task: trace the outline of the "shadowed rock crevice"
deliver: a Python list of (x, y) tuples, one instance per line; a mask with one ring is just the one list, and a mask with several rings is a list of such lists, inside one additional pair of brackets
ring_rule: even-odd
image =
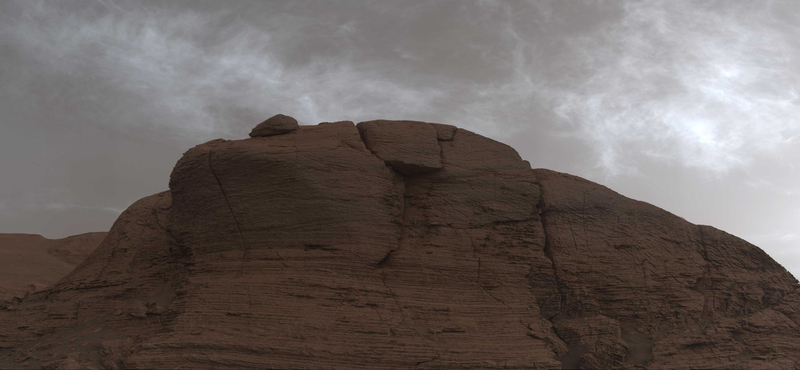
[(389, 250), (384, 258), (380, 260), (377, 264), (378, 267), (387, 267), (391, 266), (391, 256), (396, 252), (402, 250), (405, 238), (408, 231), (407, 228), (411, 225), (407, 224), (409, 223), (407, 210), (409, 209), (409, 205), (407, 191), (408, 182), (407, 177), (398, 173), (396, 177), (402, 179), (402, 188), (401, 201), (397, 203), (401, 206), (398, 224), (399, 229), (397, 243), (395, 248)]
[(440, 149), (437, 132), (433, 125), (424, 122), (375, 120), (377, 121), (360, 122), (357, 126), (362, 140), (367, 148), (387, 165), (404, 175), (408, 175), (436, 170), (442, 168)]
[[(401, 183), (402, 189), (400, 208), (399, 232), (397, 246), (389, 252), (377, 265), (384, 267), (389, 265), (389, 257), (394, 253), (402, 249), (408, 230), (411, 226), (407, 211), (410, 207), (408, 189), (409, 183), (415, 180), (420, 174), (441, 169), (441, 148), (439, 142), (439, 137), (443, 137), (447, 140), (452, 140), (456, 129), (451, 126), (438, 129), (432, 124), (422, 122), (377, 120), (377, 121), (362, 122), (357, 125), (359, 137), (367, 149), (377, 158), (384, 162), (386, 166), (396, 173), (396, 182)], [(416, 150), (420, 142), (428, 144), (435, 143), (437, 150), (433, 151), (430, 147), (422, 151)], [(438, 159), (433, 161), (430, 154), (435, 152)]]
[(240, 224), (231, 206), (230, 202), (226, 193), (218, 176), (214, 170), (212, 160), (213, 151), (208, 151), (208, 165), (209, 169), (215, 180), (217, 184), (228, 209), (237, 229), (241, 242), (242, 253), (241, 260), (242, 269), (244, 269), (244, 263), (247, 256), (248, 249), (245, 240), (243, 231)]
[(458, 130), (456, 126), (444, 124), (432, 123), (431, 124), (436, 131), (438, 141), (453, 141)]
[[(566, 345), (566, 351), (558, 357), (562, 369), (578, 368), (580, 355), (588, 352), (587, 346), (570, 346), (566, 340), (559, 333), (558, 327), (553, 320), (563, 313), (563, 309), (567, 306), (567, 298), (559, 276), (559, 269), (554, 258), (552, 248), (552, 241), (549, 235), (547, 219), (548, 219), (546, 201), (547, 193), (540, 183), (536, 182), (536, 184), (539, 188), (539, 201), (536, 207), (539, 213), (540, 221), (544, 235), (544, 245), (543, 252), (551, 264), (555, 286), (557, 290), (557, 297), (554, 298), (558, 306), (555, 310), (551, 310), (543, 313), (551, 325), (553, 334)], [(538, 296), (540, 308), (544, 310), (545, 303), (541, 300), (552, 300), (552, 297), (546, 297)]]
[(391, 258), (392, 254), (397, 250), (390, 250), (381, 260), (377, 262), (376, 267), (381, 268), (382, 268), (390, 266), (391, 262)]

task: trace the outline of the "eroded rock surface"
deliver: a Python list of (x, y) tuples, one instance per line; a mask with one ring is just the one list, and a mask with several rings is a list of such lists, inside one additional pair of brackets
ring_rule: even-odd
[(262, 122), (253, 129), (249, 135), (251, 137), (263, 137), (281, 134), (295, 130), (299, 128), (298, 122), (292, 117), (280, 114), (277, 114)]
[(80, 267), (52, 287), (0, 308), (0, 367), (169, 368), (375, 369), (444, 368), (501, 369), (562, 368), (793, 368), (800, 364), (800, 302), (796, 280), (755, 246), (710, 227), (693, 225), (653, 206), (622, 197), (607, 188), (573, 176), (545, 170), (533, 170), (511, 147), (452, 126), (403, 121), (375, 121), (358, 124), (345, 121), (306, 126), (277, 135), (235, 141), (215, 140), (188, 150), (174, 168), (168, 191), (138, 201), (120, 217), (101, 246)]
[[(425, 122), (376, 120), (358, 123), (358, 129), (367, 148), (390, 167), (403, 174), (408, 175), (435, 170), (442, 168), (441, 158), (441, 151), (438, 141), (439, 134), (434, 125)], [(447, 132), (443, 132), (442, 136), (447, 136)]]
[(548, 239), (548, 253), (552, 258), (559, 289), (560, 307), (552, 317), (556, 330), (568, 346), (568, 353), (558, 358), (571, 367), (602, 368), (638, 365), (650, 368), (791, 368), (800, 364), (800, 301), (797, 280), (761, 250), (745, 241), (711, 227), (694, 225), (652, 205), (626, 198), (602, 186), (574, 176), (538, 168), (535, 173), (542, 192), (542, 218)]

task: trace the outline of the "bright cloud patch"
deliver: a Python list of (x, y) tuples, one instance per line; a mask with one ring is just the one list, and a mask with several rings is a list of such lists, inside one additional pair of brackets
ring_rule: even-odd
[(720, 173), (749, 163), (754, 155), (779, 149), (800, 132), (800, 105), (797, 92), (798, 48), (794, 41), (797, 29), (790, 20), (777, 20), (776, 11), (763, 3), (723, 3), (725, 8), (717, 8), (708, 3), (682, 1), (626, 2), (622, 21), (605, 26), (599, 35), (588, 35), (568, 41), (570, 52), (576, 61), (573, 72), (545, 93), (561, 117), (574, 125), (579, 135), (590, 142), (598, 152), (598, 166), (610, 174), (636, 172), (637, 157), (647, 156)]
[[(19, 22), (1, 27), (6, 39), (51, 68), (77, 78), (100, 80), (114, 91), (136, 98), (126, 104), (153, 118), (151, 122), (126, 122), (122, 116), (112, 123), (131, 129), (149, 125), (156, 130), (170, 129), (192, 141), (202, 140), (216, 134), (234, 134), (277, 112), (292, 114), (304, 124), (315, 124), (323, 120), (385, 117), (400, 111), (425, 111), (440, 91), (409, 87), (381, 75), (377, 65), (354, 66), (345, 54), (320, 56), (302, 66), (288, 65), (281, 57), (281, 51), (290, 42), (283, 39), (294, 32), (299, 40), (305, 37), (303, 30), (317, 25), (320, 20), (267, 13), (267, 19), (257, 26), (242, 22), (231, 24), (217, 24), (218, 20), (231, 15), (226, 11), (199, 12), (129, 6), (123, 9), (109, 1), (105, 9), (64, 12), (54, 3), (20, 3), (24, 17)], [(353, 25), (323, 24), (322, 34), (328, 47), (345, 49), (354, 32)]]

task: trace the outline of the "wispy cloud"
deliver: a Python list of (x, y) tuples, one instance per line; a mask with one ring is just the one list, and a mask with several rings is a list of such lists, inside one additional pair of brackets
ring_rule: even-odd
[(78, 210), (99, 211), (108, 212), (114, 214), (120, 214), (126, 209), (122, 208), (103, 206), (90, 206), (71, 203), (59, 202), (51, 202), (43, 205), (42, 204), (42, 208), (51, 211), (66, 211), (80, 209)]
[(784, 186), (779, 185), (773, 182), (763, 178), (749, 178), (744, 181), (745, 185), (751, 188), (756, 189), (760, 191), (766, 191), (770, 192), (774, 194), (785, 196), (793, 196), (800, 195), (800, 188), (792, 188)]
[(15, 194), (16, 197), (12, 198), (8, 197), (0, 200), (0, 214), (27, 213), (41, 211), (70, 211), (74, 210), (95, 211), (105, 212), (118, 215), (124, 211), (131, 202), (121, 202), (122, 206), (101, 204), (91, 204), (87, 202), (80, 202), (75, 197), (68, 189), (58, 188), (53, 188), (44, 190), (31, 190)]
[[(14, 2), (21, 17), (5, 18), (0, 30), (3, 40), (55, 70), (99, 83), (122, 94), (126, 108), (106, 124), (135, 130), (172, 131), (195, 142), (216, 135), (238, 136), (269, 114), (286, 112), (309, 124), (332, 119), (366, 119), (382, 117), (436, 119), (464, 126), (503, 139), (531, 125), (551, 125), (541, 119), (560, 117), (562, 130), (587, 142), (596, 152), (595, 164), (606, 174), (636, 173), (640, 157), (721, 173), (750, 164), (754, 155), (793, 145), (800, 134), (797, 67), (800, 48), (794, 40), (798, 29), (793, 19), (781, 18), (768, 2), (637, 1), (624, 3), (582, 3), (578, 6), (541, 2), (531, 4), (486, 1), (451, 3), (448, 17), (421, 23), (435, 3), (402, 7), (370, 3), (347, 11), (337, 8), (307, 14), (274, 4), (256, 23), (242, 19), (236, 8), (194, 10), (105, 0), (83, 8), (63, 6), (63, 2)], [(577, 13), (588, 4), (594, 13), (614, 9), (619, 14), (603, 15), (598, 27), (577, 32), (576, 19), (563, 20), (564, 13)], [(430, 28), (428, 33), (414, 33), (418, 27)], [(385, 32), (372, 41), (371, 33)]]
[[(269, 27), (259, 27), (243, 22), (229, 24), (219, 21), (230, 15), (227, 11), (204, 12), (131, 6), (121, 9), (121, 5), (105, 0), (106, 8), (64, 12), (56, 3), (35, 2), (18, 3), (24, 18), (0, 28), (6, 39), (49, 67), (82, 78), (99, 79), (106, 86), (135, 98), (127, 104), (138, 119), (150, 116), (150, 122), (135, 122), (135, 130), (148, 126), (162, 130), (170, 129), (195, 141), (213, 134), (240, 134), (267, 116), (279, 112), (290, 113), (306, 124), (315, 124), (322, 120), (384, 116), (399, 111), (424, 111), (442, 93), (432, 88), (413, 88), (383, 76), (376, 65), (363, 64), (356, 66), (347, 59), (347, 54), (320, 57), (301, 66), (289, 65), (280, 54), (292, 27), (300, 34), (303, 28), (314, 24), (315, 20), (276, 12), (263, 22)], [(324, 35), (331, 47), (344, 47), (357, 29), (353, 23), (327, 25), (331, 30)], [(128, 125), (124, 116), (108, 125)]]
[(597, 165), (609, 174), (636, 173), (637, 158), (642, 156), (719, 173), (748, 165), (756, 154), (781, 149), (800, 133), (797, 68), (800, 50), (794, 40), (798, 30), (793, 21), (779, 19), (769, 2), (725, 2), (669, 1), (629, 1), (624, 4), (622, 19), (605, 26), (598, 35), (587, 35), (567, 40), (573, 65), (569, 69), (571, 74), (555, 80), (544, 92), (558, 114), (595, 148), (598, 155)]

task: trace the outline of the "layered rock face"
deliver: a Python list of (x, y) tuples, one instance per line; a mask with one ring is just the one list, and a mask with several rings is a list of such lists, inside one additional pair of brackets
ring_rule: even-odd
[(106, 232), (95, 232), (76, 235), (60, 239), (48, 239), (40, 235), (28, 234), (0, 234), (0, 301), (5, 301), (17, 297), (22, 297), (27, 293), (41, 289), (57, 281), (71, 271), (79, 264), (98, 246), (105, 236)]
[(82, 265), (51, 288), (0, 307), (0, 367), (103, 368), (151, 369), (160, 368), (389, 369), (429, 368), (518, 369), (543, 368), (794, 368), (800, 365), (800, 298), (797, 281), (757, 247), (710, 227), (694, 225), (653, 206), (622, 197), (607, 188), (567, 174), (533, 169), (510, 147), (453, 126), (409, 121), (326, 122), (239, 141), (214, 140), (187, 151), (174, 168), (168, 191), (138, 201), (120, 217), (103, 243)]
[(552, 259), (559, 288), (559, 310), (552, 319), (555, 329), (568, 346), (568, 352), (559, 358), (569, 367), (605, 368), (611, 366), (634, 365), (649, 368), (791, 368), (800, 366), (800, 298), (797, 281), (760, 249), (738, 238), (708, 226), (697, 226), (649, 204), (625, 198), (602, 186), (570, 175), (546, 170), (533, 170), (542, 191), (542, 218), (547, 236), (548, 253)]

